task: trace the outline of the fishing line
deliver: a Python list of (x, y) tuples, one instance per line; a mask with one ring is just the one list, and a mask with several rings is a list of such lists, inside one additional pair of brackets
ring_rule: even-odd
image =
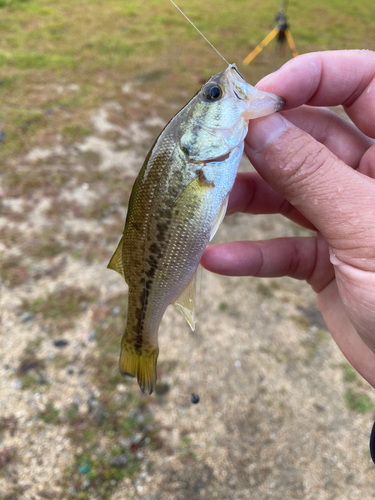
[(202, 33), (195, 25), (184, 13), (173, 1), (174, 0), (169, 0), (186, 19), (198, 32), (206, 41), (217, 53), (226, 63), (229, 67), (230, 65), (228, 62), (221, 54), (213, 45)]

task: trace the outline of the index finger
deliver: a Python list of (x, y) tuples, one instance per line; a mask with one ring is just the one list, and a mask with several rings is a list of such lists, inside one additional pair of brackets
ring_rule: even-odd
[(301, 55), (288, 62), (277, 71), (266, 77), (257, 84), (257, 88), (280, 95), (287, 101), (284, 109), (291, 109), (305, 104), (315, 106), (330, 106), (343, 105), (348, 115), (362, 132), (370, 137), (375, 137), (374, 121), (375, 109), (375, 53), (370, 51), (356, 50), (336, 51), (319, 52)]

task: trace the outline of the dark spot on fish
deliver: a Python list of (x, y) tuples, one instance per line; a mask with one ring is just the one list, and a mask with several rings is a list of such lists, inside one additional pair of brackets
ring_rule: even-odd
[(165, 224), (159, 223), (156, 227), (158, 232), (156, 238), (157, 236), (158, 241), (163, 241), (165, 240), (165, 236), (168, 229), (168, 224), (164, 223)]
[(159, 254), (160, 253), (160, 249), (156, 243), (152, 243), (154, 244), (150, 245), (150, 252), (155, 254)]
[[(148, 278), (152, 278), (154, 276), (156, 269), (156, 267), (155, 266), (151, 266), (149, 270), (145, 273)], [(146, 286), (147, 284), (149, 282), (146, 282)]]
[[(164, 209), (160, 209), (157, 215), (159, 219), (165, 219), (169, 220), (171, 215), (171, 210), (168, 208)], [(167, 196), (164, 200), (164, 203), (167, 205), (172, 205), (173, 207), (174, 198), (168, 197), (167, 199)]]
[(136, 319), (139, 321), (141, 321), (142, 318), (143, 308), (136, 308), (135, 315)]

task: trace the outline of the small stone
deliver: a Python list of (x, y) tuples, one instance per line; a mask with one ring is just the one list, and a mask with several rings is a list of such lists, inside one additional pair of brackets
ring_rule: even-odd
[(53, 341), (53, 344), (55, 347), (62, 348), (68, 345), (69, 342), (66, 340), (63, 339), (59, 340)]
[(87, 402), (88, 406), (88, 412), (91, 413), (95, 421), (99, 423), (103, 421), (106, 417), (107, 415), (104, 409), (100, 403), (100, 402), (90, 397)]
[(91, 329), (86, 338), (89, 342), (90, 341), (94, 339), (96, 334), (96, 330), (95, 329)]
[(110, 461), (110, 465), (114, 467), (123, 467), (127, 465), (128, 461), (127, 455), (121, 454), (116, 456)]
[(199, 395), (192, 393), (191, 396), (191, 400), (192, 404), (198, 404), (200, 400)]
[(236, 360), (234, 364), (236, 368), (240, 368), (241, 366), (241, 362), (240, 360)]
[(121, 311), (120, 307), (117, 306), (113, 308), (110, 314), (113, 316), (115, 316), (119, 315)]
[(22, 381), (19, 379), (15, 379), (12, 384), (15, 389), (21, 389), (22, 387)]
[(90, 485), (90, 481), (86, 479), (82, 482), (82, 490), (86, 490), (89, 486)]
[(142, 440), (143, 440), (145, 436), (144, 432), (140, 432), (132, 435), (131, 439), (131, 443), (135, 445), (139, 445)]
[(29, 321), (33, 319), (34, 318), (34, 314), (31, 312), (25, 312), (21, 317), (21, 321), (24, 322), (24, 323)]
[(130, 447), (132, 443), (130, 439), (121, 437), (119, 437), (118, 442), (119, 443), (121, 447), (125, 448), (125, 449)]
[(41, 384), (48, 384), (48, 380), (45, 372), (43, 371), (41, 371), (38, 375), (38, 383)]

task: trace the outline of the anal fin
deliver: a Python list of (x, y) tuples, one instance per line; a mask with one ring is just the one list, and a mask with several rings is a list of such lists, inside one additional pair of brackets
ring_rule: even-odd
[(183, 316), (193, 331), (195, 330), (195, 324), (196, 320), (195, 313), (196, 282), (196, 278), (197, 270), (187, 285), (176, 300), (173, 305)]

